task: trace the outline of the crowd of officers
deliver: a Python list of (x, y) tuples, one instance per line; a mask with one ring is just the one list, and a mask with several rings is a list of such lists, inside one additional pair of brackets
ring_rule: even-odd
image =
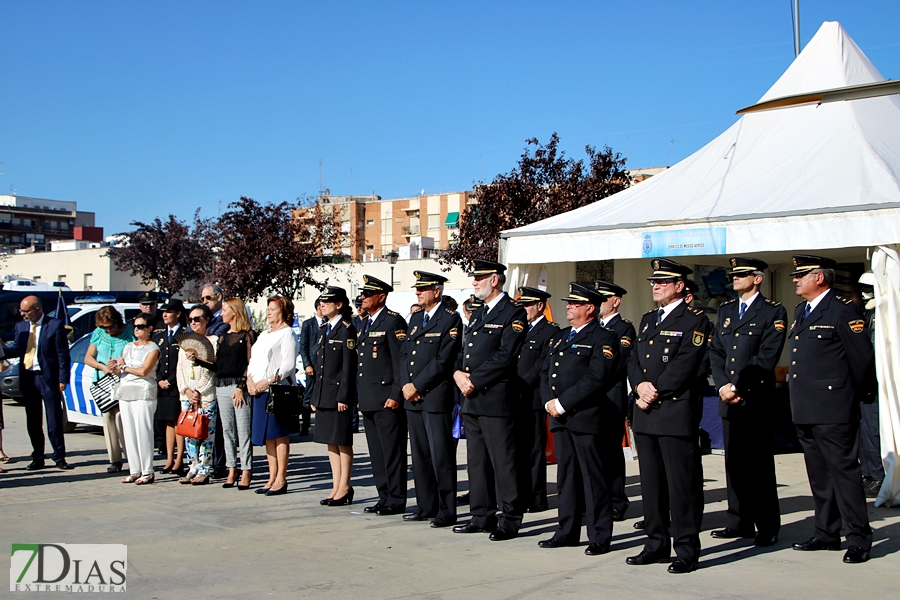
[[(311, 376), (312, 385), (356, 387), (379, 500), (364, 512), (424, 522), (462, 534), (487, 533), (493, 542), (516, 538), (525, 513), (548, 509), (546, 471), (547, 418), (557, 457), (558, 527), (539, 547), (552, 548), (579, 545), (584, 515), (590, 556), (609, 552), (614, 521), (624, 520), (628, 506), (622, 445), (627, 417), (632, 423), (639, 460), (644, 519), (636, 525), (648, 537), (640, 553), (625, 560), (632, 565), (666, 563), (670, 573), (689, 573), (698, 567), (704, 499), (699, 428), (703, 406), (702, 393), (710, 369), (721, 400), (728, 495), (728, 527), (710, 532), (714, 538), (751, 538), (758, 547), (776, 545), (780, 522), (773, 451), (775, 369), (787, 337), (791, 406), (815, 502), (815, 533), (809, 540), (792, 545), (797, 550), (840, 549), (842, 524), (848, 529), (845, 563), (868, 561), (872, 541), (858, 457), (860, 404), (873, 399), (873, 350), (859, 306), (832, 291), (835, 261), (819, 256), (795, 255), (793, 275), (799, 302), (789, 323), (784, 306), (760, 294), (767, 264), (755, 258), (732, 257), (730, 275), (739, 298), (721, 304), (715, 324), (699, 309), (691, 307), (690, 268), (665, 258), (653, 260), (650, 282), (656, 307), (645, 314), (636, 328), (618, 313), (626, 289), (611, 283), (570, 284), (566, 301), (567, 328), (546, 320), (544, 313), (550, 294), (536, 288), (519, 287), (516, 301), (504, 292), (505, 265), (476, 259), (471, 270), (476, 296), (466, 303), (467, 324), (443, 302), (444, 276), (416, 270), (414, 286), (420, 309), (406, 321), (385, 306), (392, 285), (366, 275), (361, 293), (366, 315), (357, 325), (358, 338), (346, 342), (359, 362), (352, 382)], [(462, 429), (466, 438), (470, 521), (458, 524), (456, 445)], [(407, 432), (411, 449), (416, 505), (407, 513)], [(346, 297), (345, 291), (333, 287), (326, 293)]]

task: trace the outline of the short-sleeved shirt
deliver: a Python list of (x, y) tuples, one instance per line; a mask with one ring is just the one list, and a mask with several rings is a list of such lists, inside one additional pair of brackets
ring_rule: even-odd
[[(92, 334), (90, 342), (97, 350), (96, 361), (102, 364), (106, 364), (112, 359), (122, 357), (125, 346), (136, 339), (134, 335), (134, 330), (132, 324), (126, 324), (124, 329), (118, 336), (112, 336), (103, 329), (98, 326)], [(94, 375), (94, 382), (98, 381), (102, 375), (102, 371), (96, 371)]]

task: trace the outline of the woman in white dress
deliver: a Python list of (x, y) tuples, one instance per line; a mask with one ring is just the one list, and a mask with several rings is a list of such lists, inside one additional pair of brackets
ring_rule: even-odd
[(144, 316), (138, 315), (133, 322), (134, 332), (136, 340), (126, 345), (121, 358), (110, 361), (113, 372), (121, 378), (116, 391), (122, 424), (124, 442), (130, 474), (122, 479), (122, 483), (151, 484), (155, 479), (153, 464), (154, 440), (154, 419), (157, 403), (156, 367), (160, 354), (159, 348), (151, 339), (152, 326)]
[(247, 386), (249, 393), (253, 395), (252, 443), (257, 446), (265, 445), (269, 470), (268, 482), (255, 492), (269, 496), (285, 494), (287, 490), (286, 476), (290, 449), (289, 434), (299, 432), (299, 418), (289, 419), (265, 413), (270, 385), (296, 385), (295, 373), (298, 350), (297, 339), (289, 324), (293, 319), (294, 306), (290, 299), (280, 296), (268, 298), (267, 317), (270, 329), (262, 333), (252, 347), (248, 369)]

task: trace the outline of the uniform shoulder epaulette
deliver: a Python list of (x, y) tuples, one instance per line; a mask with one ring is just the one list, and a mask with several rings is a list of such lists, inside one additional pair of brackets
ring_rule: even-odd
[(548, 321), (548, 324), (553, 327), (560, 328), (560, 325), (555, 322), (551, 321)]
[(632, 324), (632, 322), (630, 320), (623, 318), (620, 317), (623, 322), (628, 324)]
[(352, 322), (347, 321), (343, 321), (344, 326), (350, 328), (348, 327), (352, 326)]
[(445, 310), (448, 314), (452, 315), (456, 315), (457, 313), (454, 311), (447, 308), (445, 308)]
[(395, 317), (400, 316), (399, 313), (396, 312), (389, 309), (388, 308), (387, 312), (390, 316), (394, 316)]
[(732, 299), (721, 303), (719, 307), (724, 306), (737, 302), (737, 299)]
[(652, 314), (657, 312), (659, 310), (657, 309), (652, 309), (644, 313), (644, 316)]
[(804, 300), (802, 300), (796, 304), (795, 308), (799, 307), (805, 303), (807, 302)]
[(781, 302), (774, 301), (768, 298), (764, 301), (768, 304), (775, 306), (780, 306), (781, 304)]
[(705, 314), (704, 310), (698, 308), (690, 307), (689, 310), (698, 316), (703, 315)]
[(843, 303), (847, 305), (851, 304), (853, 302), (850, 298), (840, 295), (836, 295), (835, 298)]

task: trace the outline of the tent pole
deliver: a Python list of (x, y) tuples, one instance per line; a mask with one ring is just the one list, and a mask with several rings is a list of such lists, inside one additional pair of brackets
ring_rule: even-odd
[(799, 5), (799, 0), (793, 0), (793, 8), (792, 12), (793, 20), (793, 27), (795, 58), (798, 56), (801, 50), (800, 45), (800, 28)]

